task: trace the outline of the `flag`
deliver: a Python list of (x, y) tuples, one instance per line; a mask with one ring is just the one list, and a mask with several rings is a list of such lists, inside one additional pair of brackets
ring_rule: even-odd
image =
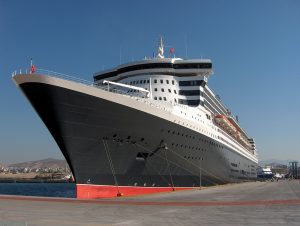
[(30, 64), (31, 68), (30, 69), (30, 74), (32, 74), (36, 72), (36, 68), (34, 64), (33, 65), (33, 61), (31, 57)]
[(173, 48), (174, 47), (170, 48), (170, 54), (174, 54), (175, 53), (175, 49)]
[(32, 65), (31, 68), (31, 74), (35, 73), (36, 72), (36, 68), (35, 65)]

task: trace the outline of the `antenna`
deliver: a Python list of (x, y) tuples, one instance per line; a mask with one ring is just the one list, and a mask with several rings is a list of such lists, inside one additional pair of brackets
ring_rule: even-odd
[(160, 44), (159, 44), (157, 57), (160, 58), (164, 58), (164, 50), (163, 39), (161, 35), (160, 40)]

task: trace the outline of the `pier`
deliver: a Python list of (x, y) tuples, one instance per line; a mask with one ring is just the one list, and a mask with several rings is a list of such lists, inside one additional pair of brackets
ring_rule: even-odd
[(232, 184), (201, 189), (197, 189), (133, 197), (122, 197), (110, 199), (89, 200), (81, 199), (37, 197), (21, 196), (10, 196), (0, 195), (0, 225), (96, 225), (209, 225), (299, 225), (300, 219), (300, 180), (280, 180), (277, 182), (253, 182), (238, 184)]

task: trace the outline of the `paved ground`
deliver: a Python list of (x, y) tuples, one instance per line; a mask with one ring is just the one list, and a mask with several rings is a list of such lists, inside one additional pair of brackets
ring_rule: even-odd
[(300, 225), (300, 180), (296, 181), (258, 182), (221, 186), (200, 190), (191, 190), (145, 196), (98, 200), (86, 200), (46, 198), (42, 198), (18, 196), (0, 196), (0, 226), (43, 225), (146, 225), (253, 225)]

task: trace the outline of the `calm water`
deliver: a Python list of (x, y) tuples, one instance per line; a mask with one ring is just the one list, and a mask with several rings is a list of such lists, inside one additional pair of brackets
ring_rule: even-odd
[(15, 195), (36, 196), (59, 197), (63, 197), (74, 198), (75, 196), (75, 184), (71, 183), (0, 183), (0, 194), (11, 195)]

